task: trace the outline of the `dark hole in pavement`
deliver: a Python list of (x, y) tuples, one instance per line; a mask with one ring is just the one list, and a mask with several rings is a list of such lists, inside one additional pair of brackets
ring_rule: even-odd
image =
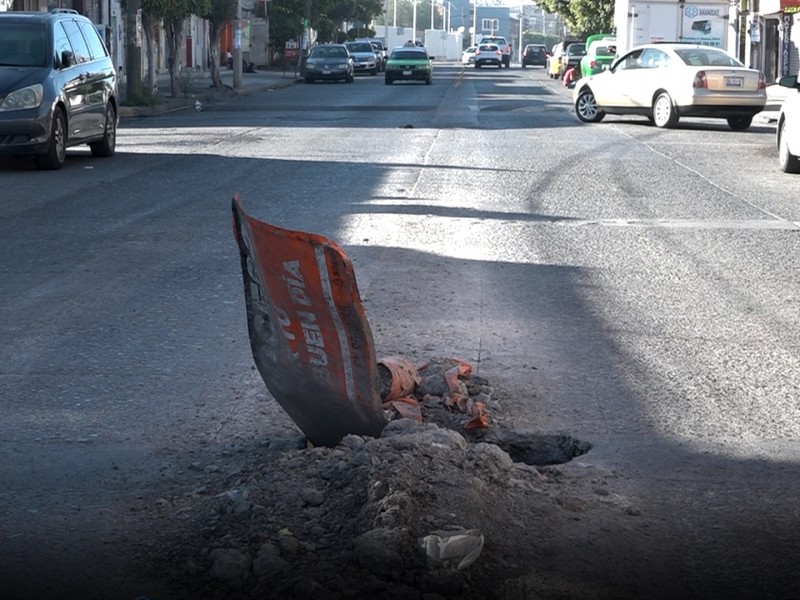
[(505, 431), (485, 436), (483, 441), (497, 445), (509, 454), (513, 461), (535, 466), (542, 466), (566, 463), (575, 458), (587, 453), (592, 447), (591, 443), (579, 440), (564, 434), (549, 434), (527, 433)]

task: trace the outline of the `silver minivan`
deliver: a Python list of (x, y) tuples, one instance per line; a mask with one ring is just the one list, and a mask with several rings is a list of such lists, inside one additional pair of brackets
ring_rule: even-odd
[(91, 20), (70, 9), (55, 9), (49, 12), (0, 12), (0, 155), (33, 155), (40, 169), (59, 169), (63, 167), (67, 147), (88, 144), (93, 156), (108, 157), (114, 155), (118, 122), (117, 75), (104, 43)]

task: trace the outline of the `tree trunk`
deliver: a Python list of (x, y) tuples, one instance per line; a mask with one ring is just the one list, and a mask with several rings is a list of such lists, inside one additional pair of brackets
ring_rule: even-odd
[(176, 98), (181, 96), (180, 79), (183, 38), (183, 27), (185, 18), (182, 17), (165, 23), (166, 34), (169, 53), (168, 58), (168, 63), (170, 78), (171, 95)]
[(209, 21), (209, 39), (211, 59), (211, 72), (212, 86), (218, 90), (223, 90), (224, 84), (222, 83), (220, 71), (220, 50), (219, 43), (221, 26), (212, 21)]
[(145, 36), (146, 44), (147, 68), (146, 85), (148, 90), (154, 94), (158, 92), (157, 75), (157, 58), (156, 21), (153, 17), (143, 11), (142, 18), (142, 24)]

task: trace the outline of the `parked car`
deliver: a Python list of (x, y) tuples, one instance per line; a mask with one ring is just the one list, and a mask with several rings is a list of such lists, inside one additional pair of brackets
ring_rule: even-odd
[(60, 170), (64, 165), (66, 148), (88, 143), (94, 157), (109, 157), (114, 154), (118, 121), (117, 74), (106, 48), (93, 23), (76, 11), (67, 9), (54, 9), (49, 12), (0, 12), (0, 142), (0, 155), (33, 155), (39, 169)]
[(585, 42), (575, 42), (570, 44), (566, 47), (562, 56), (561, 72), (562, 78), (565, 73), (571, 69), (575, 69), (573, 79), (578, 79), (580, 76), (580, 64), (581, 60), (586, 54), (586, 46)]
[(766, 84), (764, 75), (757, 70), (744, 67), (739, 61), (720, 49), (699, 45), (675, 43), (658, 43), (636, 47), (617, 59), (608, 70), (579, 81), (573, 91), (575, 112), (582, 122), (596, 122), (602, 120), (606, 114), (637, 114), (645, 116), (658, 127), (674, 127), (682, 116), (725, 118), (732, 129), (743, 130), (749, 127), (755, 114), (763, 110), (766, 103)]
[(379, 60), (379, 69), (382, 71), (385, 67), (386, 62), (388, 59), (388, 54), (384, 44), (383, 40), (379, 39), (371, 39), (369, 40), (376, 52), (376, 54)]
[(547, 70), (549, 78), (556, 79), (561, 79), (564, 74), (562, 59), (567, 47), (573, 43), (580, 43), (580, 40), (565, 40), (554, 45), (550, 56), (548, 60)]
[(581, 77), (588, 77), (596, 74), (607, 68), (613, 61), (616, 57), (617, 50), (615, 37), (610, 35), (603, 34), (588, 36), (586, 44), (586, 55), (580, 60), (580, 71)]
[(475, 53), (477, 49), (477, 46), (470, 46), (464, 50), (461, 55), (461, 64), (466, 65), (474, 64), (475, 60)]
[(527, 44), (524, 49), (521, 60), (522, 69), (528, 66), (546, 66), (549, 53), (546, 46), (541, 44)]
[(369, 41), (355, 41), (345, 42), (345, 45), (353, 60), (354, 73), (368, 73), (373, 76), (378, 74), (378, 64), (374, 49), (372, 45)]
[(777, 123), (776, 134), (780, 168), (784, 173), (800, 173), (800, 84), (796, 75), (780, 78), (779, 84), (784, 87), (790, 88), (782, 105)]
[(477, 46), (475, 53), (474, 62), (475, 69), (479, 69), (483, 66), (490, 65), (495, 65), (502, 68), (503, 64), (503, 52), (495, 43), (482, 43)]
[(478, 46), (485, 44), (496, 44), (501, 51), (502, 55), (502, 65), (509, 69), (511, 60), (511, 47), (504, 36), (489, 35), (491, 36), (482, 36), (479, 42)]
[(387, 62), (385, 73), (385, 85), (392, 85), (395, 81), (408, 80), (424, 81), (429, 86), (432, 82), (433, 59), (424, 47), (398, 47), (393, 50)]
[(347, 83), (353, 83), (354, 71), (353, 60), (344, 44), (324, 44), (312, 47), (306, 60), (304, 79), (305, 83), (312, 83), (318, 80), (331, 80), (336, 81), (341, 80)]

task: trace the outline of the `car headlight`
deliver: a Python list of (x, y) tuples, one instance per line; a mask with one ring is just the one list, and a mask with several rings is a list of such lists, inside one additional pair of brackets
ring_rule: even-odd
[(346, 63), (342, 64), (340, 64), (336, 65), (336, 69), (339, 70), (347, 70), (349, 65)]
[(7, 95), (0, 106), (0, 111), (10, 111), (36, 108), (40, 106), (43, 100), (43, 86), (40, 84), (35, 84), (12, 92)]
[(317, 69), (317, 65), (314, 63), (307, 63), (306, 65), (306, 69), (309, 70), (315, 70)]

